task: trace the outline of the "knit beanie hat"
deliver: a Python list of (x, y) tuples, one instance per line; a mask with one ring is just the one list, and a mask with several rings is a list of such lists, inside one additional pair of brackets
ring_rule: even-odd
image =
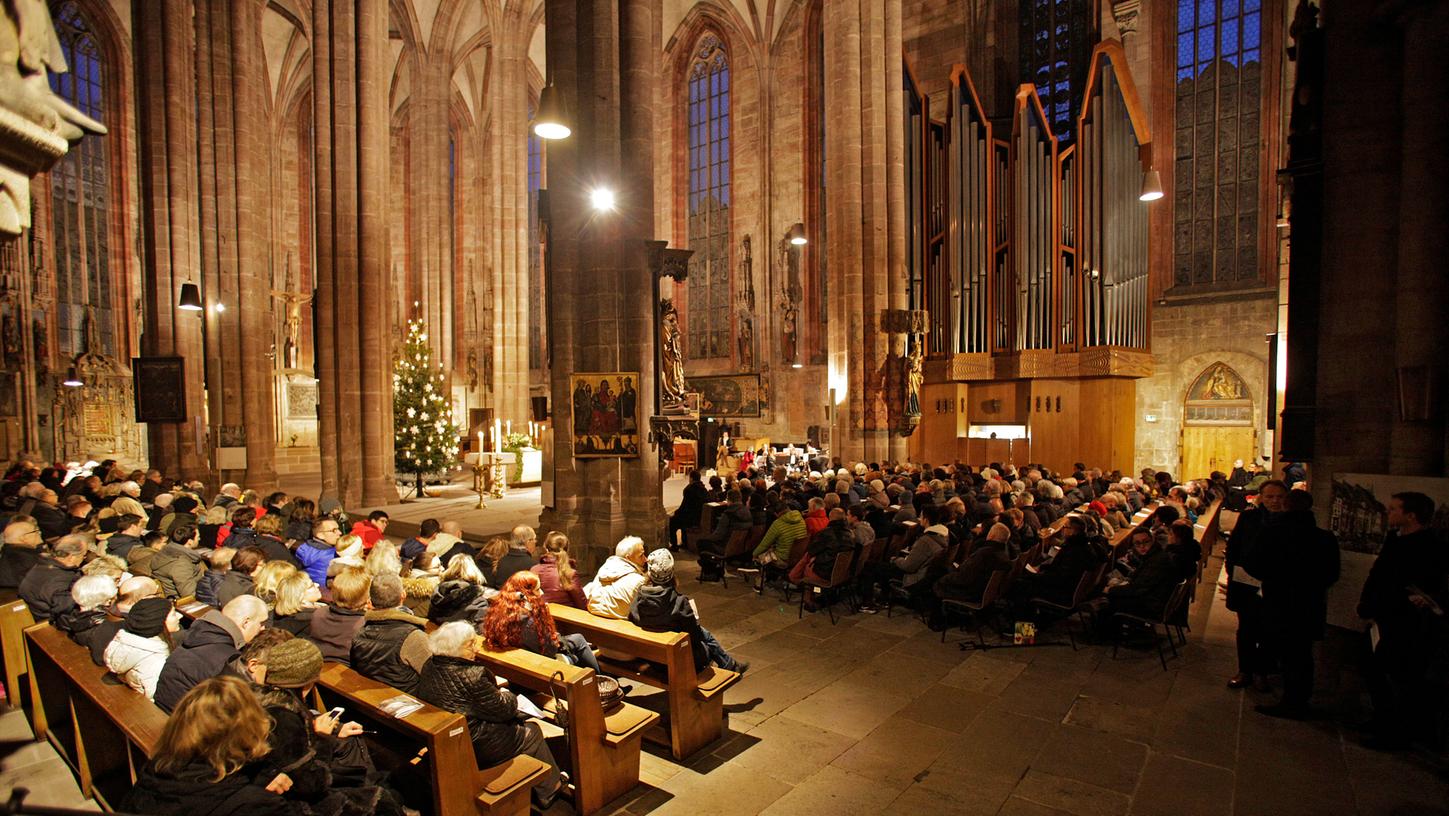
[(265, 680), (268, 685), (287, 688), (294, 688), (304, 686), (316, 680), (322, 668), (323, 658), (319, 648), (312, 642), (304, 638), (296, 638), (280, 643), (273, 647), (268, 655)]
[(163, 598), (148, 598), (137, 602), (127, 614), (123, 624), (124, 630), (141, 637), (157, 637), (164, 629), (166, 620), (172, 608), (171, 602)]
[(647, 569), (651, 583), (658, 585), (666, 584), (674, 580), (674, 570), (675, 562), (672, 555), (668, 549), (662, 548), (653, 551), (646, 557)]

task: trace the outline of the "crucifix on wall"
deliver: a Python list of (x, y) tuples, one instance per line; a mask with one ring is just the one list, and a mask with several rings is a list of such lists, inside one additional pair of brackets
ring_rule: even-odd
[(300, 291), (292, 291), (293, 284), (289, 253), (286, 260), (284, 289), (271, 291), (272, 297), (286, 304), (283, 326), (283, 352), (284, 368), (297, 369), (298, 363), (302, 318), (302, 308), (312, 300), (313, 294)]

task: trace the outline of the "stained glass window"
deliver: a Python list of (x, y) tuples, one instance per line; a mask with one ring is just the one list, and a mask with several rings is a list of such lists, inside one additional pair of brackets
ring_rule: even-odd
[(1233, 288), (1249, 286), (1258, 280), (1259, 190), (1262, 13), (1260, 0), (1179, 0), (1177, 8), (1175, 165), (1174, 170), (1174, 288)]
[[(115, 312), (109, 270), (109, 160), (105, 138), (92, 136), (73, 146), (51, 171), (58, 349), (64, 357), (73, 357), (87, 351), (85, 343), (87, 307), (93, 308), (97, 325), (93, 336), (99, 340), (101, 348), (89, 350), (114, 357), (116, 350)], [(67, 0), (52, 5), (52, 15), (69, 72), (50, 76), (53, 91), (87, 115), (104, 122), (103, 73), (102, 56), (89, 26), (73, 1)]]
[(1035, 85), (1052, 130), (1061, 142), (1069, 142), (1072, 138), (1088, 61), (1096, 36), (1092, 21), (1090, 0), (1024, 0), (1020, 6), (1020, 47), (1023, 81)]
[(728, 58), (720, 39), (708, 34), (699, 41), (687, 73), (688, 109), (688, 246), (695, 251), (690, 261), (686, 321), (688, 357), (692, 359), (722, 358), (730, 355), (730, 196), (731, 174), (730, 131), (730, 75)]

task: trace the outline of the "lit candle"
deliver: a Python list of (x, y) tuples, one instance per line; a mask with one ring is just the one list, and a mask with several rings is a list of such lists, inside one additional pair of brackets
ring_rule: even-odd
[(493, 435), (492, 439), (493, 443), (493, 449), (496, 450), (500, 444), (501, 440), (501, 421), (495, 418), (493, 429)]
[(478, 438), (478, 446), (477, 450), (481, 453), (484, 449), (484, 431), (480, 429), (477, 434)]
[(511, 435), (511, 419), (507, 421), (506, 430), (506, 435)]

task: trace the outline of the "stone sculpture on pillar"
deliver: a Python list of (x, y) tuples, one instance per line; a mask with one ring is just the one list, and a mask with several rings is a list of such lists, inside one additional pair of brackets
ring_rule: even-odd
[(661, 365), (660, 380), (661, 395), (666, 407), (683, 404), (685, 400), (685, 384), (683, 347), (677, 309), (671, 299), (664, 299), (660, 304)]
[(30, 177), (51, 168), (85, 133), (105, 134), (107, 128), (74, 108), (51, 90), (47, 72), (62, 73), (69, 71), (45, 0), (11, 0), (0, 5), (0, 236), (17, 236), (30, 225)]

